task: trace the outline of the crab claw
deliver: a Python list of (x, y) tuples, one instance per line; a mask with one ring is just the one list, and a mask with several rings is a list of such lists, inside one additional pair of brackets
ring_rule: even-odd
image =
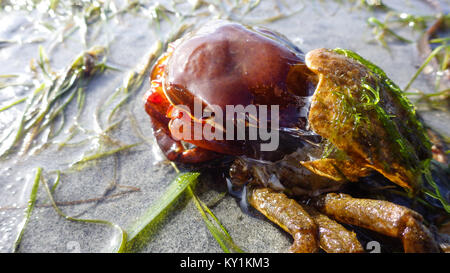
[(339, 49), (333, 50), (317, 49), (307, 53), (305, 62), (308, 68), (319, 76), (319, 81), (313, 97), (309, 114), (309, 121), (312, 130), (326, 139), (345, 154), (346, 160), (351, 160), (354, 166), (366, 167), (378, 171), (391, 181), (407, 189), (416, 191), (421, 184), (422, 172), (431, 157), (431, 145), (421, 124), (417, 119), (412, 105), (402, 94), (401, 90), (387, 77), (382, 70), (353, 52)]

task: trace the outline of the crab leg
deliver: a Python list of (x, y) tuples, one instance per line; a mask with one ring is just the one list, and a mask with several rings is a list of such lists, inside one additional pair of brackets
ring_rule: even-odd
[(152, 124), (154, 132), (154, 135), (160, 148), (167, 158), (171, 161), (175, 161), (185, 163), (196, 163), (203, 162), (214, 159), (220, 157), (217, 153), (198, 147), (190, 148), (192, 149), (185, 149), (181, 143), (181, 142), (174, 140), (167, 132), (168, 130), (166, 125), (160, 122), (156, 119), (152, 117)]
[(358, 199), (346, 194), (329, 193), (318, 198), (315, 205), (321, 212), (341, 222), (366, 228), (392, 237), (401, 238), (405, 252), (438, 252), (438, 248), (432, 235), (428, 229), (423, 224), (421, 215), (408, 208), (385, 201), (366, 199)]
[(175, 161), (185, 163), (196, 163), (208, 161), (220, 157), (217, 153), (198, 147), (190, 149), (185, 149), (181, 142), (176, 140), (171, 137), (170, 131), (168, 126), (171, 119), (165, 115), (170, 106), (169, 102), (165, 97), (163, 93), (159, 81), (152, 81), (151, 94), (147, 97), (145, 108), (151, 119), (154, 135), (161, 150), (170, 161)]
[(319, 238), (320, 248), (329, 253), (356, 253), (365, 252), (361, 244), (356, 237), (355, 233), (347, 230), (347, 229), (335, 221), (313, 208), (308, 206), (303, 206), (306, 210), (313, 219), (319, 229)]
[(355, 234), (347, 230), (341, 225), (310, 207), (301, 205), (294, 200), (289, 198), (284, 193), (278, 193), (268, 188), (259, 188), (252, 191), (249, 201), (251, 205), (287, 232), (293, 236), (294, 242), (290, 249), (291, 252), (316, 252), (319, 246), (327, 252), (363, 252), (363, 248), (357, 239)]
[(290, 249), (290, 252), (305, 253), (310, 253), (318, 251), (318, 240), (317, 227), (313, 220), (300, 204), (289, 198), (284, 194), (275, 192), (268, 188), (260, 188), (252, 191), (251, 196), (249, 200), (251, 205), (284, 230), (292, 235), (294, 239), (294, 242)]

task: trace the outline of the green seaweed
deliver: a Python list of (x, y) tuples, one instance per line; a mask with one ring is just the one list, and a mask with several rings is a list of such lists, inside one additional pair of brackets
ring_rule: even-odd
[(87, 162), (91, 161), (110, 156), (117, 153), (131, 148), (136, 146), (140, 144), (141, 143), (134, 143), (136, 144), (125, 145), (121, 146), (121, 147), (104, 152), (95, 153), (95, 154), (83, 157), (83, 158), (75, 162), (72, 166), (73, 167), (75, 167), (79, 168), (81, 164), (87, 163)]
[(368, 25), (374, 26), (373, 31), (377, 40), (386, 48), (387, 48), (387, 44), (384, 39), (386, 35), (390, 36), (398, 40), (399, 41), (407, 43), (412, 43), (412, 41), (399, 35), (389, 28), (386, 23), (383, 23), (376, 18), (375, 17), (371, 17), (366, 20), (370, 24)]
[(38, 167), (36, 171), (36, 173), (33, 185), (31, 191), (29, 199), (27, 209), (26, 207), (24, 219), (20, 225), (19, 231), (17, 236), (14, 242), (13, 248), (13, 252), (17, 252), (20, 246), (21, 241), (27, 225), (31, 216), (31, 215), (36, 203), (38, 189), (39, 187), (39, 182), (41, 178), (42, 168)]
[(194, 173), (190, 172), (188, 173), (183, 173), (178, 175), (175, 180), (171, 183), (162, 196), (144, 212), (144, 214), (135, 221), (127, 230), (128, 237), (127, 248), (123, 250), (129, 252), (137, 249), (146, 241), (145, 239), (148, 235), (149, 230), (152, 226), (159, 218), (179, 197), (185, 190), (189, 186), (195, 183), (200, 173)]
[[(230, 235), (224, 226), (220, 222), (218, 219), (212, 212), (195, 194), (190, 185), (187, 189), (189, 194), (193, 199), (196, 206), (199, 211), (204, 222), (210, 232), (216, 240), (222, 249), (225, 253), (229, 253), (234, 252), (241, 253), (243, 252), (233, 241)], [(212, 217), (213, 221), (210, 220)]]
[(403, 90), (406, 91), (407, 91), (418, 76), (422, 71), (428, 64), (441, 50), (450, 48), (450, 46), (448, 46), (444, 44), (435, 48), (424, 61), (422, 64), (407, 84)]
[[(23, 221), (20, 226), (18, 234), (14, 242), (13, 249), (13, 253), (18, 251), (27, 225), (31, 216), (33, 209), (36, 207), (37, 195), (39, 188), (41, 182), (48, 196), (52, 207), (54, 208), (58, 215), (69, 221), (87, 223), (100, 224), (109, 226), (118, 231), (119, 236), (115, 238), (115, 244), (112, 245), (112, 249), (108, 250), (108, 252), (122, 252), (126, 245), (127, 239), (127, 235), (125, 231), (119, 226), (111, 222), (105, 220), (97, 219), (82, 219), (69, 216), (63, 213), (55, 201), (53, 197), (54, 192), (60, 181), (60, 171), (57, 172), (57, 177), (51, 189), (48, 184), (44, 179), (42, 175), (42, 168), (37, 168), (35, 177), (31, 191), (30, 196), (27, 207), (25, 211), (25, 216)], [(70, 202), (67, 204), (73, 205), (75, 202)], [(48, 207), (43, 205), (38, 206), (41, 207)], [(83, 201), (78, 201), (81, 203), (85, 201)], [(92, 200), (85, 200), (90, 201)]]
[(16, 105), (26, 101), (27, 98), (25, 97), (20, 99), (19, 99), (1, 108), (0, 107), (0, 112), (4, 111)]
[(41, 177), (39, 180), (41, 181), (53, 207), (57, 214), (67, 220), (75, 222), (87, 223), (100, 224), (109, 226), (118, 231), (119, 236), (115, 238), (115, 244), (112, 244), (112, 249), (107, 251), (113, 253), (117, 252), (121, 252), (125, 249), (127, 240), (127, 233), (118, 225), (109, 221), (98, 219), (82, 219), (69, 216), (62, 212), (62, 211), (58, 206), (54, 200), (52, 191), (45, 180)]
[[(420, 139), (421, 144), (423, 144), (427, 150), (431, 149), (431, 143), (427, 135), (423, 126), (416, 117), (416, 113), (414, 105), (410, 102), (401, 89), (390, 79), (387, 76), (383, 70), (374, 64), (367, 60), (363, 58), (355, 52), (348, 50), (338, 48), (333, 51), (357, 61), (368, 68), (371, 72), (377, 76), (379, 80), (379, 84), (383, 84), (395, 97), (398, 102), (402, 108), (407, 114), (408, 121), (406, 122), (416, 129), (414, 132)], [(385, 119), (390, 119), (390, 115), (385, 115)]]
[[(375, 86), (369, 85), (363, 80), (361, 86), (362, 98), (366, 99), (365, 104), (370, 106), (376, 113), (378, 118), (388, 133), (389, 137), (396, 146), (396, 150), (392, 151), (392, 155), (400, 157), (405, 166), (423, 182), (420, 178), (424, 177), (426, 182), (430, 184), (435, 189), (435, 193), (431, 194), (421, 185), (416, 185), (420, 187), (420, 192), (424, 193), (440, 201), (444, 209), (450, 213), (450, 207), (447, 200), (441, 195), (430, 173), (430, 158), (425, 159), (420, 161), (417, 156), (417, 151), (420, 147), (412, 145), (400, 132), (398, 128), (399, 124), (395, 123), (392, 116), (387, 113), (384, 108), (379, 105), (379, 95), (377, 89), (384, 88), (393, 95), (407, 115), (407, 119), (400, 123), (411, 126), (406, 128), (406, 133), (413, 134), (419, 138), (420, 144), (431, 156), (431, 143), (423, 126), (416, 117), (414, 107), (405, 96), (402, 90), (388, 78), (383, 70), (350, 50), (336, 49), (334, 51), (345, 56), (357, 61), (368, 68), (373, 74), (370, 76), (375, 76), (377, 80)], [(353, 103), (353, 110), (360, 105)], [(360, 113), (364, 116), (364, 110)], [(356, 110), (357, 113), (362, 110)], [(355, 114), (351, 112), (349, 114)]]
[(206, 226), (218, 243), (224, 252), (228, 253), (233, 252), (243, 252), (233, 241), (230, 235), (224, 226), (220, 222), (210, 209), (197, 196), (193, 190), (200, 173), (195, 172), (179, 173), (178, 168), (174, 165), (173, 165), (178, 174), (174, 181), (169, 186), (164, 193), (156, 202), (149, 207), (146, 211), (131, 227), (127, 229), (128, 233), (128, 238), (127, 247), (122, 251), (131, 252), (138, 250), (148, 239), (151, 235), (155, 225), (159, 222), (164, 215), (186, 190), (189, 198), (192, 198)]
[(64, 125), (64, 111), (76, 96), (80, 109), (84, 100), (83, 95), (85, 87), (92, 77), (108, 68), (104, 56), (105, 48), (101, 47), (94, 47), (89, 50), (83, 52), (77, 57), (73, 61), (66, 70), (61, 73), (55, 73), (50, 70), (49, 61), (42, 47), (39, 48), (39, 66), (47, 79), (39, 86), (25, 99), (21, 99), (1, 109), (3, 111), (8, 109), (22, 102), (26, 101), (26, 105), (21, 116), (18, 120), (17, 126), (11, 128), (11, 132), (6, 133), (11, 136), (15, 132), (8, 142), (2, 142), (0, 154), (1, 158), (13, 152), (22, 143), (22, 152), (26, 152), (36, 138), (48, 127), (52, 128), (55, 121), (60, 117), (62, 122), (59, 129), (56, 133), (51, 129), (48, 133), (50, 138), (55, 136), (60, 132)]
[(58, 169), (57, 174), (57, 176), (54, 183), (53, 184), (52, 188), (51, 189), (51, 193), (53, 194), (58, 186), (61, 180), (61, 173)]
[(98, 112), (104, 111), (103, 108), (110, 105), (111, 101), (118, 97), (120, 97), (118, 102), (112, 109), (108, 116), (108, 122), (112, 122), (111, 121), (114, 115), (143, 84), (144, 80), (148, 74), (149, 70), (154, 63), (157, 57), (161, 54), (163, 45), (162, 41), (156, 41), (152, 47), (148, 56), (144, 59), (144, 63), (141, 64), (128, 74), (124, 80), (122, 86), (117, 89), (110, 97)]

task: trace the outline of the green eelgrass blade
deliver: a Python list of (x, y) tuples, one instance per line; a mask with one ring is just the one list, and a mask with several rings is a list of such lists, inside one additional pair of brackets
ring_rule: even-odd
[(102, 224), (110, 226), (118, 231), (120, 235), (113, 247), (109, 252), (122, 252), (126, 245), (127, 239), (127, 234), (121, 227), (116, 224), (105, 220), (95, 219), (83, 219), (75, 218), (68, 216), (62, 212), (56, 204), (53, 198), (52, 191), (49, 187), (46, 181), (42, 179), (40, 179), (43, 185), (52, 205), (56, 212), (62, 217), (68, 220), (76, 222), (92, 223), (97, 224)]
[(27, 98), (25, 97), (23, 98), (22, 98), (13, 102), (12, 103), (1, 108), (0, 107), (0, 112), (1, 112), (10, 108), (20, 103), (24, 102)]
[(248, 7), (247, 8), (245, 12), (245, 14), (247, 14), (254, 10), (259, 4), (260, 4), (261, 0), (255, 0), (253, 1), (249, 1)]
[(418, 76), (422, 71), (428, 64), (441, 50), (447, 46), (448, 45), (442, 45), (438, 47), (437, 47), (432, 51), (419, 68), (405, 87), (403, 91), (407, 91)]
[(52, 187), (51, 189), (51, 193), (53, 194), (58, 186), (60, 182), (61, 178), (61, 173), (58, 169), (57, 174), (57, 176), (55, 182), (54, 182)]
[[(149, 69), (150, 69), (154, 62), (161, 53), (163, 47), (163, 43), (159, 40), (155, 42), (150, 51), (149, 55), (145, 58), (145, 62), (143, 64), (139, 64), (133, 71), (131, 71), (125, 79), (121, 87), (114, 92), (103, 106), (107, 106), (115, 99), (120, 95), (121, 96), (119, 101), (114, 107), (111, 111), (108, 117), (108, 122), (111, 122), (114, 115), (128, 100), (132, 94), (140, 88), (145, 78), (148, 74)], [(102, 112), (102, 109), (99, 110)]]
[(128, 236), (128, 243), (130, 247), (135, 241), (139, 240), (140, 235), (142, 234), (146, 227), (151, 226), (158, 217), (161, 214), (179, 197), (189, 185), (195, 183), (200, 173), (194, 172), (190, 172), (186, 173), (183, 173), (177, 176), (175, 180), (170, 184), (168, 188), (162, 196), (154, 204), (150, 206), (142, 216), (127, 230)]
[(26, 121), (26, 114), (27, 112), (30, 108), (31, 107), (36, 95), (37, 95), (42, 92), (42, 91), (45, 87), (45, 84), (41, 84), (32, 94), (30, 98), (26, 101), (28, 101), (24, 111), (20, 119), (20, 120), (16, 130), (15, 128), (15, 135), (12, 141), (5, 150), (1, 151), (0, 152), (0, 158), (5, 155), (6, 155), (13, 150), (14, 146), (18, 143), (23, 136), (24, 134), (24, 128)]
[[(237, 252), (241, 253), (243, 252), (233, 241), (231, 237), (228, 232), (218, 219), (206, 205), (198, 198), (190, 187), (187, 188), (188, 192), (193, 199), (197, 208), (199, 211), (208, 229), (219, 244), (222, 249), (225, 253)], [(214, 220), (215, 224), (209, 219), (208, 215)]]
[(54, 11), (55, 11), (59, 3), (59, 0), (50, 0), (50, 4), (49, 8)]
[[(26, 152), (32, 144), (34, 139), (46, 128), (52, 125), (58, 116), (60, 116), (76, 95), (83, 93), (79, 88), (84, 88), (93, 76), (99, 72), (104, 71), (106, 58), (104, 53), (106, 48), (97, 46), (85, 51), (84, 51), (76, 58), (72, 62), (63, 72), (57, 73), (49, 72), (48, 60), (41, 46), (39, 53), (40, 57), (40, 66), (47, 78), (47, 82), (51, 81), (51, 84), (43, 84), (29, 96), (25, 109), (18, 125), (15, 129), (16, 133), (14, 138), (6, 144), (2, 143), (1, 148), (0, 157), (7, 155), (11, 152), (22, 142), (22, 152)], [(79, 107), (83, 98), (79, 95), (78, 101)], [(53, 133), (53, 137), (57, 135)]]
[(48, 71), (49, 65), (49, 60), (42, 46), (39, 46), (39, 59), (38, 64), (46, 77), (47, 77), (50, 79), (53, 77), (49, 74), (52, 74)]
[(447, 37), (443, 38), (438, 38), (429, 40), (429, 43), (441, 43), (445, 42), (450, 41), (450, 37)]
[(21, 224), (20, 230), (16, 239), (14, 242), (13, 248), (13, 252), (17, 252), (18, 249), (20, 245), (22, 237), (24, 233), (26, 226), (28, 223), (34, 207), (36, 202), (37, 192), (39, 187), (39, 183), (41, 176), (42, 169), (41, 168), (37, 168), (35, 177), (34, 181), (30, 195), (27, 208), (25, 211), (25, 217), (22, 223)]
[(141, 143), (134, 143), (136, 144), (125, 145), (118, 148), (114, 149), (104, 152), (97, 153), (93, 155), (83, 157), (83, 158), (76, 162), (72, 164), (72, 166), (76, 166), (81, 164), (84, 163), (95, 160), (105, 157), (110, 156), (117, 153), (131, 148), (136, 146), (140, 144)]
[(447, 213), (450, 213), (450, 205), (442, 195), (437, 184), (436, 183), (433, 178), (430, 169), (425, 169), (424, 174), (426, 180), (431, 186), (434, 190), (435, 191), (434, 193), (425, 188), (422, 189), (425, 194), (435, 199), (439, 200), (444, 209)]
[[(389, 28), (388, 28), (386, 24), (381, 22), (376, 18), (375, 17), (371, 17), (367, 19), (367, 21), (368, 23), (373, 26), (378, 27), (383, 31), (384, 31), (393, 37), (402, 42), (408, 43), (412, 43), (412, 41), (401, 36), (396, 33)], [(386, 46), (384, 42), (382, 43)]]

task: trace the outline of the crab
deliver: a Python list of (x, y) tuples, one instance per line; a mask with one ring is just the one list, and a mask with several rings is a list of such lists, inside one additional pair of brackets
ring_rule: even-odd
[[(386, 201), (356, 198), (338, 191), (344, 184), (355, 182), (375, 171), (412, 194), (420, 191), (422, 176), (432, 156), (430, 142), (409, 101), (401, 94), (401, 90), (376, 66), (351, 51), (339, 49), (315, 49), (305, 54), (281, 34), (264, 28), (247, 26), (227, 21), (210, 23), (172, 43), (154, 66), (150, 75), (151, 87), (145, 98), (145, 108), (151, 119), (154, 135), (160, 148), (169, 160), (189, 164), (207, 162), (225, 155), (236, 157), (229, 171), (230, 181), (235, 185), (247, 185), (249, 204), (294, 237), (290, 252), (316, 252), (321, 249), (327, 252), (361, 252), (365, 251), (353, 232), (348, 230), (340, 223), (358, 226), (400, 239), (405, 252), (438, 252), (439, 248), (432, 234), (423, 222), (423, 217), (412, 209)], [(188, 121), (191, 125), (208, 125), (224, 134), (226, 129), (215, 124), (211, 119), (192, 115), (195, 100), (200, 100), (203, 108), (214, 105), (226, 112), (226, 105), (266, 105), (279, 107), (279, 130), (281, 146), (275, 151), (263, 151), (260, 145), (264, 140), (196, 139), (192, 136), (183, 139), (175, 138), (173, 134), (180, 123)]]

